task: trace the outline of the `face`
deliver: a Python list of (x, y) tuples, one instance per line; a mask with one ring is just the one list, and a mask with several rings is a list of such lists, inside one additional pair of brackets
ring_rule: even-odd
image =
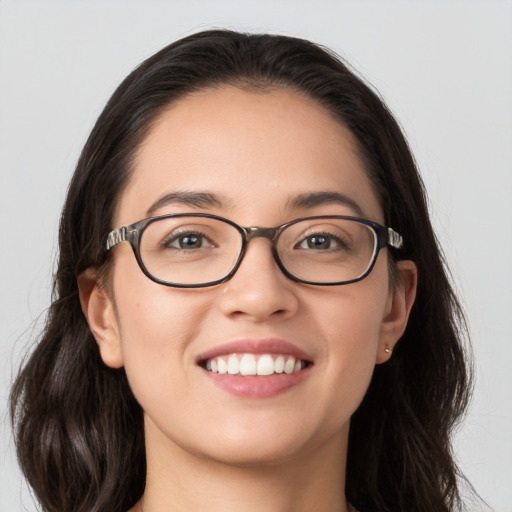
[[(283, 275), (272, 256), (270, 241), (259, 237), (250, 242), (243, 261), (232, 279), (215, 287), (194, 289), (169, 288), (153, 282), (142, 273), (127, 242), (114, 248), (110, 291), (88, 317), (106, 365), (125, 368), (131, 387), (145, 414), (146, 442), (156, 451), (182, 450), (199, 456), (237, 464), (268, 463), (342, 447), (346, 441), (350, 417), (362, 401), (376, 363), (386, 360), (385, 347), (392, 348), (404, 328), (407, 314), (403, 291), (389, 288), (387, 250), (382, 250), (370, 275), (362, 281), (344, 286), (321, 287), (294, 282)], [(114, 221), (116, 228), (152, 216), (173, 213), (211, 213), (228, 218), (242, 226), (273, 227), (306, 215), (353, 215), (383, 223), (383, 212), (362, 164), (351, 133), (315, 102), (288, 90), (254, 93), (228, 87), (191, 94), (165, 111), (151, 129), (138, 154), (132, 178), (120, 199)], [(234, 352), (259, 359), (268, 354), (275, 362), (279, 356), (304, 360), (306, 368), (292, 374), (247, 377), (222, 375), (206, 370), (205, 361), (210, 357), (227, 357)], [(337, 192), (353, 202), (322, 201), (318, 204), (295, 205), (297, 197), (318, 192)], [(164, 195), (182, 193), (209, 193), (216, 200), (199, 205)]]

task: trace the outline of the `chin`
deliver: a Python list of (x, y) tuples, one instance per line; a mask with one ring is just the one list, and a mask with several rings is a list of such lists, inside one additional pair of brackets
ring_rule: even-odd
[(299, 457), (306, 451), (304, 444), (300, 442), (294, 443), (289, 439), (282, 443), (277, 440), (270, 442), (261, 439), (257, 441), (249, 439), (244, 441), (240, 440), (234, 442), (228, 438), (226, 441), (216, 446), (214, 450), (209, 450), (204, 455), (212, 460), (223, 464), (240, 467), (256, 467), (277, 466)]
[(208, 443), (201, 443), (200, 451), (207, 457), (222, 463), (238, 466), (274, 466), (305, 457), (316, 452), (326, 442), (336, 436), (335, 429), (329, 432), (320, 425), (316, 427), (305, 419), (290, 418), (286, 419), (282, 417), (272, 421), (267, 417), (262, 421), (256, 421), (253, 416), (252, 421), (245, 420), (226, 422), (210, 428), (207, 434)]

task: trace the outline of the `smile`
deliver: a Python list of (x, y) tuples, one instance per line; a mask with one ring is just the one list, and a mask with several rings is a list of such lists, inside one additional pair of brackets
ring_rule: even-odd
[(294, 357), (290, 355), (280, 354), (258, 354), (247, 353), (243, 354), (234, 354), (210, 358), (204, 362), (204, 368), (212, 373), (246, 376), (270, 376), (276, 374), (292, 374), (300, 371), (308, 366), (308, 362)]
[(238, 397), (254, 399), (263, 399), (277, 396), (300, 385), (309, 376), (314, 365), (313, 358), (294, 344), (281, 339), (274, 338), (261, 340), (241, 339), (214, 347), (201, 355), (196, 359), (196, 363), (203, 372), (204, 376), (216, 387)]

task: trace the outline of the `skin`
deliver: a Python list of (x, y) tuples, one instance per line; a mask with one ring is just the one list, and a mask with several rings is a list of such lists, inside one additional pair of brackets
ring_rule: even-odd
[[(391, 290), (388, 273), (387, 250), (382, 250), (369, 277), (347, 286), (321, 287), (293, 282), (283, 275), (272, 258), (269, 241), (259, 237), (251, 242), (240, 268), (229, 282), (210, 288), (187, 290), (166, 287), (150, 281), (141, 271), (127, 242), (114, 248), (114, 262), (109, 287), (101, 285), (90, 270), (80, 280), (82, 305), (106, 366), (125, 367), (133, 392), (144, 410), (148, 470), (146, 490), (142, 500), (132, 511), (161, 512), (170, 510), (253, 511), (264, 509), (268, 511), (347, 511), (343, 485), (350, 418), (365, 395), (375, 364), (386, 362), (404, 330), (415, 293), (416, 271), (413, 262), (400, 262), (398, 285)], [(151, 214), (203, 212), (224, 216), (243, 226), (275, 226), (302, 216), (327, 214), (360, 215), (347, 205), (327, 204), (294, 210), (286, 206), (289, 198), (312, 191), (337, 191), (357, 202), (365, 218), (383, 223), (383, 213), (357, 152), (352, 134), (314, 101), (291, 91), (249, 92), (227, 87), (202, 91), (184, 98), (162, 113), (139, 150), (132, 178), (120, 199), (114, 221), (116, 228), (148, 217), (147, 209), (165, 193), (179, 191), (206, 191), (218, 195), (223, 204), (205, 208), (169, 203)], [(275, 397), (257, 400), (233, 396), (210, 383), (196, 363), (196, 356), (218, 345), (240, 338), (262, 339), (271, 337), (286, 339), (310, 355), (315, 365), (301, 384)]]

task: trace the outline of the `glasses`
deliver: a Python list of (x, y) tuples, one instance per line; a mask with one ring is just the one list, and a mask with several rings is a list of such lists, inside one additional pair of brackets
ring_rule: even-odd
[(242, 227), (225, 218), (214, 215), (197, 213), (199, 214), (172, 214), (149, 218), (114, 230), (109, 233), (105, 245), (106, 252), (126, 240), (130, 243), (140, 268), (148, 278), (163, 285), (181, 288), (195, 288), (212, 286), (228, 281), (235, 274), (243, 259), (248, 244), (253, 238), (262, 237), (271, 241), (273, 257), (281, 270), (291, 280), (305, 284), (325, 286), (348, 284), (365, 278), (371, 271), (381, 249), (389, 246), (399, 249), (403, 244), (402, 237), (392, 229), (365, 219), (346, 216), (317, 216), (300, 218), (273, 228)]

